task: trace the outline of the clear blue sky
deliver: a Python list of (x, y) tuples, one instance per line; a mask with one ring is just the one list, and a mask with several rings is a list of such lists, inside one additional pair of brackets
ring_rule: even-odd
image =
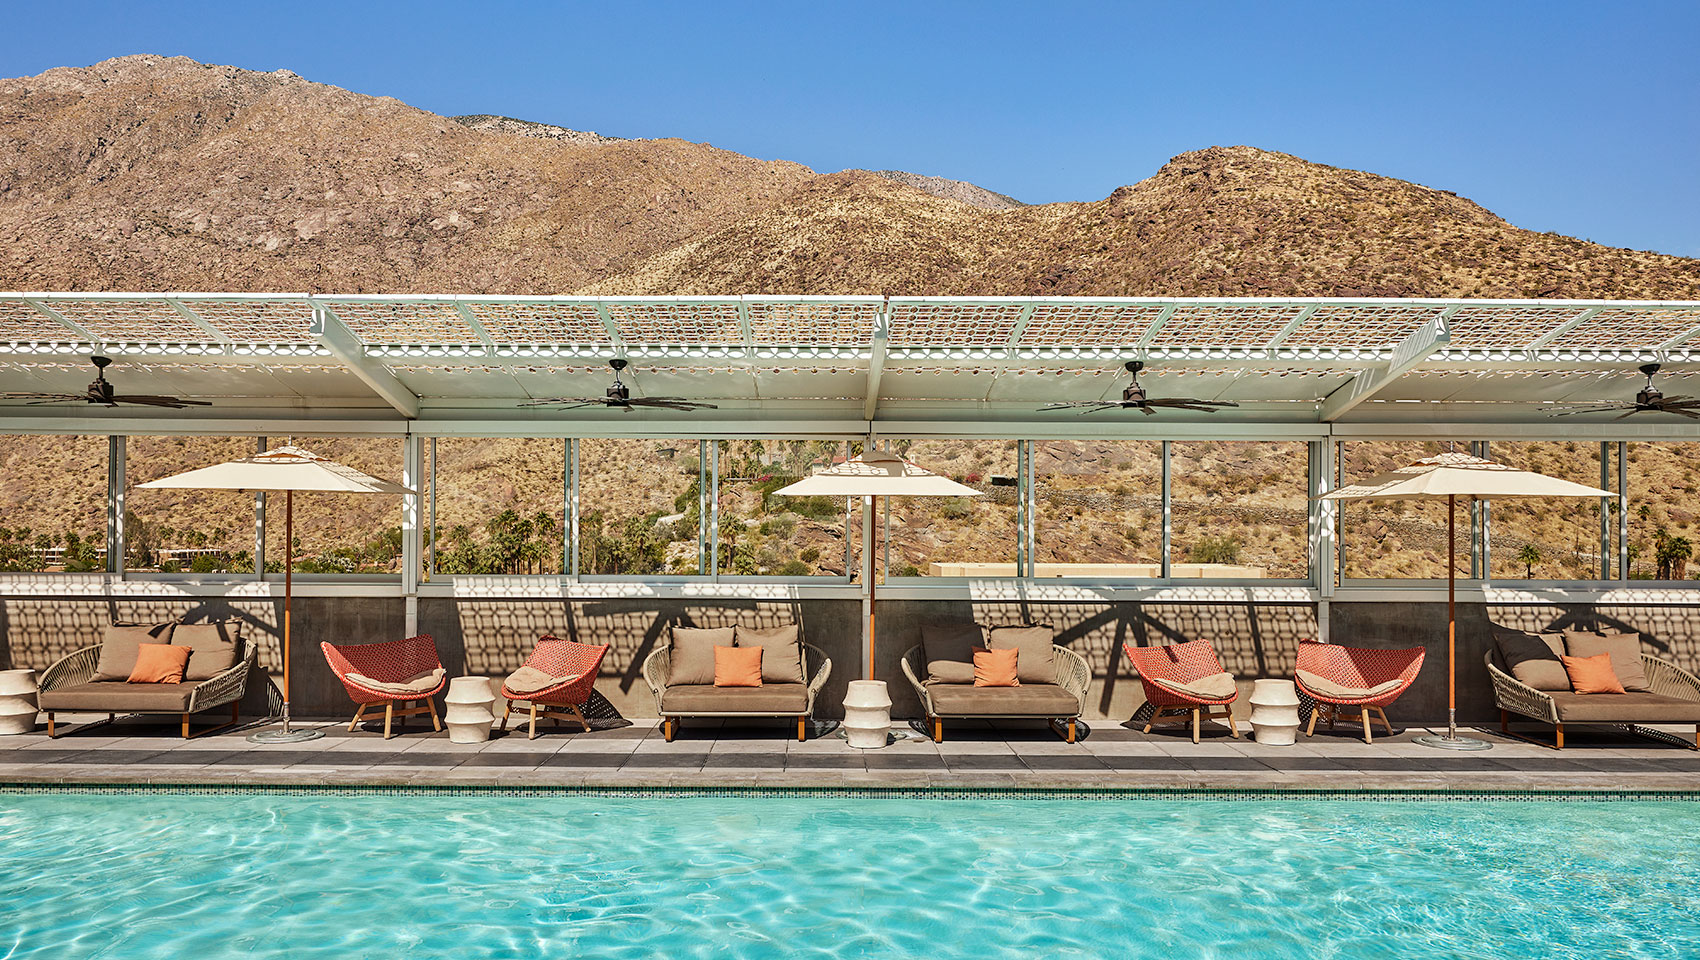
[(547, 4), (240, 2), (156, 4), (133, 2), (15, 4), (0, 42), (0, 76), (19, 76), (129, 53), (172, 54), (259, 70), (288, 68), (310, 79), (400, 100), (445, 115), (491, 112), (629, 137), (678, 136), (759, 157), (795, 160), (818, 170), (893, 168), (969, 180), (1029, 202), (1102, 198), (1119, 185), (1140, 180), (1177, 153), (1215, 144), (1246, 144), (1458, 191), (1520, 226), (1565, 233), (1615, 245), (1700, 257), (1700, 2), (1401, 3), (770, 3), (716, 2)]

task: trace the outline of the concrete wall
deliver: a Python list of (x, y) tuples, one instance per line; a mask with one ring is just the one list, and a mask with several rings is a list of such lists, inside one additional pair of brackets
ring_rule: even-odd
[[(659, 599), (551, 600), (424, 599), (419, 600), (419, 630), (433, 635), (450, 674), (504, 675), (519, 665), (536, 637), (545, 633), (613, 645), (596, 688), (607, 701), (596, 707), (632, 718), (654, 715), (654, 703), (640, 674), (643, 659), (676, 623), (698, 625), (802, 623), (804, 639), (824, 649), (835, 669), (816, 711), (824, 718), (841, 717), (845, 683), (861, 675), (860, 602), (855, 600), (759, 601)], [(883, 599), (879, 604), (876, 676), (889, 682), (896, 716), (919, 716), (919, 704), (897, 664), (903, 652), (920, 641), (921, 624), (930, 620), (965, 620), (991, 624), (1051, 623), (1061, 643), (1085, 656), (1093, 671), (1087, 717), (1123, 722), (1144, 702), (1141, 688), (1121, 651), (1122, 644), (1149, 645), (1204, 637), (1212, 640), (1246, 692), (1258, 677), (1291, 677), (1297, 640), (1317, 636), (1314, 604), (1080, 602), (1034, 603)], [(99, 642), (105, 624), (117, 620), (242, 618), (263, 639), (261, 664), (275, 676), (280, 665), (276, 636), (282, 603), (268, 600), (0, 597), (0, 667), (43, 667), (79, 647)], [(1514, 605), (1459, 604), (1458, 714), (1465, 723), (1497, 719), (1481, 658), (1491, 640), (1490, 622), (1529, 630), (1571, 626), (1641, 632), (1646, 649), (1700, 672), (1700, 608), (1694, 606)], [(318, 642), (367, 642), (405, 635), (405, 604), (401, 598), (309, 597), (294, 600), (293, 703), (298, 716), (348, 716), (350, 701), (323, 661)], [(1329, 606), (1333, 641), (1364, 646), (1426, 646), (1430, 655), (1418, 682), (1387, 712), (1397, 723), (1445, 719), (1445, 603), (1335, 601)], [(257, 683), (244, 711), (257, 716), (265, 711)], [(1250, 710), (1242, 697), (1238, 713)]]

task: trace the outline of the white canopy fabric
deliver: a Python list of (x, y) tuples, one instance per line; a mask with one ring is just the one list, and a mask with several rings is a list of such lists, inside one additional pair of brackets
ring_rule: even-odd
[(139, 484), (138, 488), (225, 489), (249, 491), (308, 491), (389, 494), (414, 494), (418, 492), (393, 482), (373, 477), (346, 465), (327, 459), (295, 446), (286, 446), (247, 457)]
[(1325, 500), (1396, 499), (1425, 499), (1444, 500), (1450, 497), (1472, 497), (1486, 499), (1509, 497), (1614, 497), (1613, 493), (1603, 489), (1522, 470), (1462, 453), (1448, 452), (1342, 487), (1319, 498)]
[(980, 496), (981, 491), (933, 473), (887, 451), (870, 451), (859, 456), (830, 467), (776, 491), (781, 496)]

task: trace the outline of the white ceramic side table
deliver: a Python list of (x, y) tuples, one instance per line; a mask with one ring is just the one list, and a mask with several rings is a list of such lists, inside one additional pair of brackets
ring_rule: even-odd
[(38, 714), (38, 688), (35, 670), (30, 669), (0, 670), (0, 735), (15, 735), (31, 733), (35, 730)]
[(860, 749), (880, 748), (887, 745), (891, 725), (890, 712), (891, 703), (886, 682), (871, 680), (850, 681), (844, 702), (845, 718), (842, 725), (850, 747)]
[(475, 743), (488, 741), (494, 720), (493, 705), (496, 699), (490, 678), (478, 676), (464, 676), (451, 679), (445, 701), (444, 722), (448, 729), (451, 743)]
[(1271, 679), (1254, 680), (1250, 702), (1253, 707), (1249, 720), (1257, 743), (1275, 745), (1294, 745), (1300, 723), (1298, 710), (1299, 701), (1294, 684), (1291, 680)]

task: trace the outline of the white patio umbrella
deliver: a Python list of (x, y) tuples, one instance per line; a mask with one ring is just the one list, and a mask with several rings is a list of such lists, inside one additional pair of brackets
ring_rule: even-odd
[(1408, 499), (1447, 501), (1448, 509), (1448, 734), (1444, 737), (1419, 737), (1417, 743), (1453, 750), (1482, 750), (1491, 746), (1485, 740), (1458, 737), (1455, 719), (1455, 632), (1456, 498), (1465, 496), (1472, 500), (1511, 497), (1611, 497), (1610, 491), (1518, 469), (1462, 453), (1448, 452), (1342, 487), (1319, 498), (1325, 500)]
[[(877, 498), (895, 496), (979, 496), (981, 491), (936, 474), (907, 461), (890, 451), (868, 451), (861, 455), (813, 474), (778, 490), (777, 494), (791, 496), (868, 497), (868, 507), (874, 510), (877, 523)], [(875, 635), (874, 630), (874, 577), (869, 577), (868, 664), (867, 679), (874, 678)], [(868, 544), (871, 553), (875, 545)]]
[(247, 457), (139, 484), (138, 488), (163, 489), (216, 489), (285, 493), (285, 592), (281, 636), (283, 672), (283, 698), (282, 731), (258, 731), (248, 738), (256, 743), (297, 743), (323, 736), (318, 730), (290, 730), (290, 656), (293, 544), (293, 492), (298, 491), (416, 495), (415, 490), (370, 475), (294, 446), (286, 446)]

